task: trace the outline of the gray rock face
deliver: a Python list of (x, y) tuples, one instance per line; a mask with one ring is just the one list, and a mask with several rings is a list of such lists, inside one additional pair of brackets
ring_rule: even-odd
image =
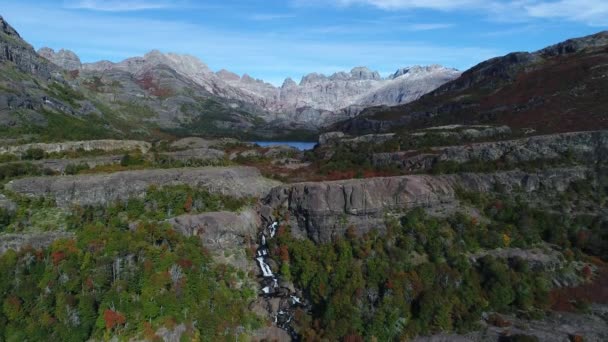
[(290, 223), (294, 236), (307, 237), (317, 242), (329, 242), (335, 237), (342, 236), (348, 227), (352, 226), (361, 234), (375, 228), (382, 230), (384, 226), (384, 214), (401, 211), (415, 207), (436, 207), (456, 202), (456, 189), (463, 188), (477, 192), (492, 192), (496, 185), (502, 185), (508, 192), (517, 189), (530, 193), (543, 189), (547, 191), (564, 191), (570, 183), (577, 180), (586, 179), (587, 173), (585, 168), (569, 168), (526, 173), (521, 171), (504, 172), (492, 174), (467, 174), (434, 176), (424, 175), (363, 179), (313, 183), (301, 183), (281, 186), (273, 189), (264, 202), (271, 207), (289, 211)]
[(151, 147), (149, 143), (143, 141), (127, 140), (90, 140), (88, 141), (62, 142), (60, 143), (34, 143), (22, 145), (4, 146), (0, 146), (0, 154), (10, 154), (21, 155), (31, 149), (40, 149), (47, 153), (73, 152), (81, 150), (88, 151), (100, 150), (105, 151), (115, 151), (124, 150), (129, 151), (134, 150), (138, 150), (144, 153), (148, 152)]
[(395, 165), (410, 171), (429, 170), (439, 161), (448, 161), (462, 163), (473, 161), (491, 162), (501, 160), (512, 163), (517, 163), (538, 160), (549, 160), (569, 157), (588, 163), (604, 160), (608, 157), (608, 131), (597, 131), (593, 132), (578, 132), (538, 136), (522, 139), (484, 143), (475, 143), (463, 146), (454, 146), (438, 148), (432, 148), (429, 153), (419, 154), (414, 151), (408, 151), (392, 153), (378, 153), (373, 155), (372, 162), (375, 166), (384, 166)]
[(236, 87), (242, 88), (265, 99), (264, 104), (265, 108), (274, 113), (285, 113), (288, 120), (307, 122), (317, 126), (326, 126), (330, 124), (356, 115), (365, 107), (380, 105), (396, 105), (413, 101), (443, 84), (458, 77), (460, 73), (455, 70), (438, 66), (414, 67), (385, 79), (378, 74), (364, 67), (353, 68), (349, 73), (339, 72), (329, 76), (316, 73), (309, 74), (303, 77), (299, 85), (287, 78), (281, 88), (274, 88), (262, 82), (246, 82), (234, 80), (227, 82)]
[(511, 261), (519, 258), (525, 261), (529, 266), (532, 271), (539, 272), (543, 271), (552, 272), (561, 269), (563, 265), (564, 259), (561, 253), (555, 250), (536, 248), (527, 249), (515, 248), (501, 248), (477, 253), (470, 257), (475, 261), (487, 255), (490, 255), (496, 258)]
[(227, 248), (242, 247), (247, 238), (252, 239), (249, 241), (254, 241), (258, 228), (261, 224), (259, 216), (254, 210), (247, 210), (239, 213), (229, 212), (212, 212), (195, 215), (184, 215), (168, 220), (171, 225), (175, 229), (186, 236), (197, 236), (201, 238), (203, 245), (212, 251), (222, 251)]
[(220, 168), (200, 168), (130, 171), (107, 174), (49, 177), (36, 177), (19, 179), (9, 182), (5, 187), (10, 190), (25, 195), (38, 197), (47, 196), (54, 198), (59, 207), (68, 207), (72, 205), (90, 205), (107, 204), (113, 201), (144, 196), (149, 187), (153, 185), (160, 187), (169, 185), (186, 184), (191, 186), (204, 188), (213, 193), (219, 193), (236, 197), (259, 197), (265, 195), (272, 187), (277, 186), (278, 182), (263, 178), (257, 169), (246, 167)]
[(80, 59), (75, 53), (69, 50), (62, 49), (57, 52), (50, 48), (45, 47), (38, 50), (38, 54), (49, 61), (63, 69), (70, 71), (76, 70), (80, 70), (82, 66)]
[(9, 250), (19, 251), (24, 248), (30, 246), (36, 249), (45, 248), (50, 246), (56, 240), (73, 238), (75, 234), (68, 232), (45, 232), (47, 233), (23, 234), (24, 233), (16, 234), (0, 234), (0, 255)]
[(24, 41), (13, 27), (11, 26), (0, 16), (0, 62), (12, 62), (20, 71), (38, 76), (44, 79), (49, 79), (51, 75), (56, 69), (53, 65), (44, 59), (37, 55), (31, 45)]
[[(107, 165), (119, 164), (122, 159), (122, 155), (115, 155), (113, 156), (104, 156), (87, 158), (67, 159), (47, 159), (35, 161), (30, 161), (32, 164), (37, 165), (41, 168), (51, 170), (60, 173), (64, 173), (66, 169), (69, 165), (87, 165), (90, 169), (98, 166)], [(15, 163), (21, 163), (19, 162), (12, 162)]]
[[(213, 253), (218, 261), (226, 262), (238, 268), (246, 270), (251, 266), (252, 260), (243, 253), (247, 245), (247, 241), (254, 241), (259, 227), (261, 223), (260, 217), (255, 210), (249, 209), (238, 213), (230, 212), (212, 212), (195, 215), (184, 215), (173, 218), (167, 221), (175, 230), (187, 236), (196, 236), (200, 238), (202, 243), (209, 251)], [(226, 257), (225, 252), (230, 252), (230, 256)]]
[(166, 152), (161, 155), (166, 156), (172, 159), (177, 160), (184, 162), (193, 161), (197, 160), (200, 161), (217, 161), (223, 159), (225, 155), (223, 151), (215, 149), (205, 148), (195, 148), (181, 151), (171, 152)]
[(416, 342), (495, 342), (504, 341), (506, 336), (521, 334), (536, 337), (539, 342), (572, 341), (574, 336), (580, 336), (585, 341), (599, 342), (608, 340), (608, 324), (602, 317), (606, 311), (606, 305), (593, 305), (590, 313), (549, 312), (546, 317), (539, 320), (528, 320), (511, 316), (503, 316), (505, 320), (512, 323), (507, 327), (496, 327), (484, 321), (480, 330), (461, 335), (451, 334), (444, 334), (429, 336), (421, 336), (412, 340)]

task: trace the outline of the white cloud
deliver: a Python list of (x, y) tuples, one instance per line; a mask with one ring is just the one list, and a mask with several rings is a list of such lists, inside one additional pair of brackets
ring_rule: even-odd
[(608, 0), (293, 0), (296, 6), (316, 6), (325, 4), (329, 2), (338, 7), (358, 6), (368, 6), (387, 11), (400, 11), (422, 9), (442, 11), (463, 11), (485, 13), (490, 20), (506, 22), (529, 22), (535, 19), (559, 19), (583, 23), (592, 26), (608, 26)]
[(413, 31), (423, 31), (438, 30), (450, 28), (454, 26), (453, 24), (445, 23), (415, 23), (408, 26), (408, 30)]
[(541, 2), (525, 6), (528, 16), (536, 18), (563, 19), (587, 23), (592, 26), (608, 26), (608, 0), (559, 0), (561, 1)]
[(95, 0), (82, 0), (75, 2), (70, 2), (66, 3), (65, 8), (76, 9), (81, 9), (97, 11), (114, 12), (123, 12), (136, 11), (151, 10), (164, 9), (172, 7), (171, 3), (162, 1), (144, 0), (109, 0), (105, 1)]
[(296, 17), (294, 14), (284, 13), (258, 13), (250, 16), (249, 19), (256, 21), (270, 21), (284, 19), (288, 19)]
[[(339, 6), (364, 5), (370, 5), (385, 10), (423, 9), (446, 10), (453, 10), (467, 8), (483, 4), (483, 1), (479, 0), (330, 0)], [(304, 0), (296, 0), (296, 4), (303, 5), (307, 2), (310, 4), (316, 1), (311, 2)]]

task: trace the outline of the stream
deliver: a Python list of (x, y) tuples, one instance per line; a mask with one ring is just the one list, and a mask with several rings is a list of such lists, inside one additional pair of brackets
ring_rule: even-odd
[(298, 341), (299, 337), (292, 325), (296, 309), (300, 308), (305, 310), (309, 310), (309, 306), (303, 298), (301, 291), (295, 289), (293, 285), (282, 282), (279, 276), (274, 274), (269, 264), (271, 259), (269, 253), (267, 241), (274, 238), (277, 232), (279, 226), (279, 222), (274, 222), (263, 229), (259, 236), (259, 244), (256, 253), (255, 260), (261, 272), (261, 288), (260, 297), (264, 299), (269, 316), (275, 325), (284, 330), (291, 336), (293, 341)]

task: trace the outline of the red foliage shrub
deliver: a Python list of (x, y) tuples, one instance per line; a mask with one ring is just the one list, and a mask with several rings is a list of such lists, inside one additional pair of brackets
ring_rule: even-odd
[(582, 270), (582, 274), (585, 279), (585, 280), (589, 281), (592, 278), (593, 274), (591, 267), (589, 265), (585, 265)]
[(193, 262), (189, 259), (179, 259), (177, 263), (184, 269), (188, 269), (192, 268), (193, 264)]
[(192, 209), (193, 201), (193, 199), (191, 195), (188, 195), (186, 200), (184, 204), (184, 210), (188, 213), (190, 213)]
[(51, 257), (54, 265), (57, 266), (61, 261), (65, 259), (66, 256), (64, 252), (62, 251), (54, 251), (56, 252), (52, 252)]
[(343, 341), (346, 342), (364, 342), (364, 339), (360, 336), (356, 334), (353, 334), (345, 336)]
[(288, 246), (286, 245), (281, 245), (279, 251), (279, 255), (282, 262), (288, 262), (289, 260), (289, 255)]

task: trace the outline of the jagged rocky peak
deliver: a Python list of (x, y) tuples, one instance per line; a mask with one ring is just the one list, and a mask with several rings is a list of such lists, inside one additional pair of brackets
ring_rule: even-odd
[(297, 87), (297, 83), (291, 78), (286, 78), (283, 83), (281, 87), (282, 88), (286, 88)]
[(144, 59), (148, 64), (157, 65), (164, 64), (175, 69), (176, 70), (187, 75), (194, 75), (203, 73), (209, 73), (211, 72), (208, 66), (195, 56), (185, 54), (169, 53), (163, 53), (158, 50), (153, 50), (144, 55)]
[(11, 25), (7, 23), (1, 15), (0, 18), (0, 26), (1, 32), (10, 36), (15, 36), (21, 39), (20, 35), (18, 33)]
[(339, 72), (337, 72), (330, 76), (330, 80), (335, 81), (346, 81), (350, 79), (351, 77), (352, 76), (348, 73), (343, 71)]
[(51, 72), (57, 68), (49, 62), (38, 55), (30, 44), (23, 40), (17, 31), (7, 22), (0, 15), (0, 61), (8, 61), (14, 63), (18, 69), (24, 72), (33, 74), (47, 79), (51, 77)]
[(44, 47), (38, 50), (38, 54), (44, 58), (48, 60), (54, 64), (66, 70), (72, 71), (73, 70), (80, 70), (82, 66), (80, 58), (73, 52), (69, 50), (61, 49), (56, 52), (52, 48)]
[(351, 70), (350, 75), (351, 73), (351, 78), (357, 80), (380, 80), (382, 79), (380, 75), (377, 71), (371, 71), (369, 68), (365, 67), (356, 67)]
[(313, 84), (323, 82), (332, 81), (330, 82), (348, 81), (371, 80), (378, 81), (382, 81), (382, 77), (380, 75), (377, 71), (373, 71), (366, 67), (355, 67), (349, 72), (340, 71), (333, 74), (329, 77), (323, 74), (317, 73), (312, 73), (304, 76), (299, 84), (302, 86), (309, 84)]
[(409, 67), (399, 69), (393, 74), (388, 78), (395, 79), (402, 76), (406, 75), (410, 76), (417, 75), (422, 75), (434, 73), (461, 73), (457, 69), (449, 68), (445, 67), (441, 65), (433, 64), (435, 65), (421, 66), (417, 65)]
[(247, 74), (244, 74), (241, 79), (242, 82), (247, 83), (257, 83), (260, 81), (255, 79), (254, 78)]
[(238, 81), (242, 78), (240, 76), (235, 73), (232, 72), (225, 69), (222, 69), (215, 74), (221, 79), (225, 81)]
[(549, 56), (553, 56), (566, 54), (575, 53), (588, 48), (593, 48), (602, 47), (608, 45), (608, 31), (601, 31), (601, 32), (591, 35), (579, 38), (571, 39), (565, 41), (548, 47), (538, 51), (538, 54)]
[(318, 83), (324, 81), (328, 79), (325, 75), (318, 73), (311, 73), (304, 76), (303, 77), (300, 83), (300, 86), (307, 85), (305, 84)]

